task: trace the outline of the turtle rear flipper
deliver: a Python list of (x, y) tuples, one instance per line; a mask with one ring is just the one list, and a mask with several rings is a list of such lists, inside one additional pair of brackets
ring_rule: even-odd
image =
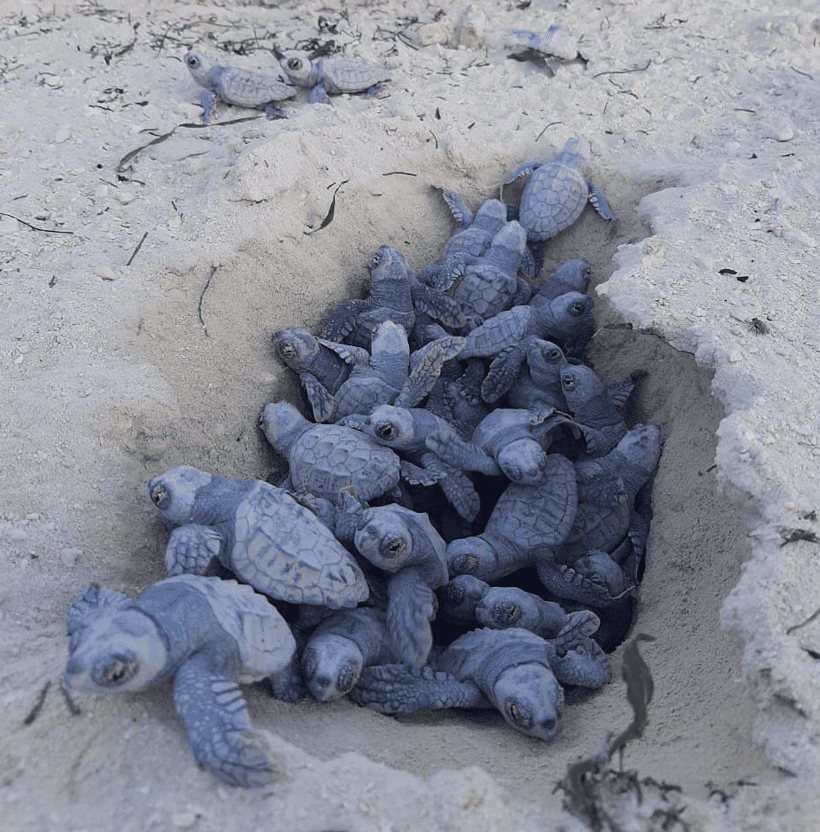
[(184, 574), (207, 575), (215, 560), (219, 560), (222, 546), (222, 537), (210, 526), (191, 523), (177, 528), (172, 531), (167, 544), (165, 558), (165, 565), (170, 576)]
[[(572, 568), (549, 559), (538, 558), (536, 564), (539, 579), (550, 593), (560, 599), (575, 601), (593, 607), (607, 607), (624, 594), (613, 592), (614, 586), (597, 582), (602, 579), (600, 574), (596, 574), (594, 579)], [(622, 581), (618, 581), (616, 586), (621, 587)]]
[(188, 740), (197, 763), (231, 786), (258, 787), (267, 785), (281, 777), (284, 773), (282, 764), (273, 759), (262, 734), (252, 729), (245, 701), (236, 683), (212, 669), (213, 655), (201, 652), (195, 654), (178, 669), (174, 682), (174, 701), (177, 712), (185, 726)]
[(614, 225), (615, 219), (606, 197), (600, 188), (588, 181), (587, 182), (589, 193), (589, 201), (593, 206), (599, 215), (603, 218), (610, 221)]
[(365, 668), (352, 695), (355, 700), (382, 713), (404, 714), (427, 708), (437, 709), (455, 707), (473, 708), (492, 707), (490, 702), (475, 683), (468, 681), (459, 681), (446, 672), (434, 672), (429, 666), (418, 669), (401, 664), (387, 664)]
[(429, 622), (435, 617), (437, 605), (434, 593), (427, 582), (422, 579), (417, 569), (411, 567), (402, 569), (391, 578), (388, 588), (388, 601), (386, 624), (390, 644), (397, 656), (410, 665), (420, 667), (426, 663), (432, 644), (432, 635)]

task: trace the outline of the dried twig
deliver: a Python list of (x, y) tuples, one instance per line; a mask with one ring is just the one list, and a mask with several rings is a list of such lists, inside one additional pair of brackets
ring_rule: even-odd
[(52, 229), (48, 229), (36, 226), (28, 222), (6, 212), (0, 212), (0, 216), (6, 216), (12, 218), (33, 230), (46, 233), (67, 234), (72, 235), (74, 231)]
[(130, 266), (143, 244), (148, 235), (147, 230), (142, 236), (131, 255), (126, 263), (126, 266)]
[(328, 226), (332, 221), (334, 217), (335, 211), (336, 197), (338, 192), (342, 186), (350, 181), (349, 179), (345, 179), (335, 188), (329, 210), (327, 214), (318, 228), (304, 231), (306, 235), (315, 233), (320, 230)]

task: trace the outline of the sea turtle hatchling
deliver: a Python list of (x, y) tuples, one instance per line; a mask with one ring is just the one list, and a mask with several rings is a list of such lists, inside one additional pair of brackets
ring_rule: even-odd
[[(430, 450), (425, 443), (426, 437), (433, 431), (451, 432), (450, 424), (434, 413), (422, 408), (406, 408), (389, 405), (378, 405), (369, 416), (355, 415), (344, 418), (344, 423), (363, 432), (376, 442), (408, 457), (401, 462), (401, 476), (411, 484), (430, 486), (438, 483), (447, 498), (462, 518), (470, 522), (474, 520), (480, 508), (479, 498), (471, 481), (462, 470), (448, 464)], [(367, 499), (357, 491), (359, 499)]]
[(201, 53), (191, 51), (185, 55), (184, 61), (195, 81), (205, 88), (201, 94), (200, 101), (203, 108), (203, 124), (209, 122), (217, 99), (232, 105), (264, 110), (268, 119), (286, 115), (275, 103), (296, 95), (297, 89), (269, 74), (242, 69), (211, 64)]
[(401, 474), (399, 458), (395, 453), (357, 430), (341, 425), (311, 423), (289, 402), (277, 402), (265, 406), (262, 419), (262, 429), (269, 442), (289, 461), (289, 475), (281, 487), (292, 490), (297, 496), (310, 495), (337, 503), (344, 488), (352, 487), (360, 500), (368, 501), (392, 491), (398, 485)]
[[(303, 331), (288, 330), (279, 337), (279, 351), (286, 363), (300, 372), (300, 377), (317, 422), (335, 422), (353, 413), (368, 414), (379, 404), (396, 403), (400, 406), (414, 407), (424, 399), (433, 387), (445, 362), (452, 359), (463, 346), (463, 338), (449, 336), (430, 342), (411, 354), (405, 329), (392, 321), (388, 320), (380, 324), (373, 335), (370, 352), (362, 348), (314, 338)], [(342, 376), (332, 356), (336, 357), (348, 367), (348, 376), (337, 386), (335, 381)], [(328, 387), (322, 382), (325, 369), (331, 383)]]
[(513, 171), (503, 184), (509, 184), (521, 177), (533, 173), (522, 192), (518, 213), (518, 220), (527, 231), (529, 242), (547, 241), (572, 224), (580, 216), (587, 201), (591, 202), (600, 216), (612, 222), (614, 218), (604, 193), (584, 177), (583, 169), (590, 157), (591, 147), (588, 140), (576, 137), (567, 141), (562, 151), (548, 163), (531, 162), (522, 164)]
[(560, 605), (517, 587), (491, 586), (469, 575), (457, 575), (436, 593), (439, 600), (439, 616), (455, 623), (470, 623), (476, 621), (482, 626), (494, 629), (504, 629), (519, 627), (535, 633), (543, 638), (564, 638), (571, 632), (588, 636), (595, 634), (600, 625), (599, 617), (589, 610), (568, 612)]
[(454, 428), (430, 430), (425, 439), (426, 447), (449, 465), (458, 470), (477, 471), (490, 476), (505, 476), (513, 482), (525, 485), (538, 485), (548, 477), (547, 452), (553, 432), (562, 425), (574, 426), (573, 421), (566, 416), (549, 410), (537, 415), (527, 409), (498, 408), (487, 415), (476, 427), (469, 441), (462, 439)]
[(363, 668), (375, 664), (393, 663), (400, 660), (390, 645), (387, 632), (385, 612), (373, 607), (359, 607), (355, 609), (336, 611), (322, 621), (312, 632), (302, 653), (301, 660), (302, 675), (308, 688), (318, 701), (333, 701), (349, 693), (357, 682)]
[(418, 281), (409, 268), (405, 258), (398, 250), (381, 245), (370, 267), (371, 287), (367, 298), (347, 301), (338, 306), (327, 321), (324, 332), (324, 338), (333, 342), (344, 342), (370, 350), (373, 336), (378, 326), (386, 320), (390, 320), (404, 327), (409, 335), (415, 323), (417, 311), (427, 313), (455, 331), (464, 326), (465, 320), (461, 309), (454, 300), (436, 289)]
[(280, 66), (293, 84), (311, 88), (308, 97), (308, 103), (327, 103), (327, 95), (335, 95), (349, 93), (364, 93), (366, 97), (373, 95), (381, 89), (381, 83), (390, 80), (390, 71), (384, 68), (340, 58), (324, 58), (313, 62), (303, 53), (288, 52), (280, 60)]
[(547, 741), (555, 736), (564, 702), (562, 683), (593, 688), (600, 687), (610, 680), (610, 672), (606, 656), (598, 645), (587, 636), (570, 633), (567, 639), (546, 640), (527, 630), (516, 628), (497, 630), (482, 628), (466, 633), (438, 654), (432, 652), (428, 666), (415, 668), (400, 664), (389, 664), (365, 668), (353, 693), (356, 700), (383, 713), (404, 714), (427, 708), (497, 708), (511, 727), (528, 736)]
[(578, 356), (582, 354), (594, 331), (594, 325), (592, 313), (593, 301), (589, 295), (573, 291), (562, 294), (545, 304), (536, 306), (529, 304), (515, 306), (499, 313), (466, 335), (465, 347), (457, 357), (462, 360), (472, 357), (493, 357), (510, 347), (514, 347), (530, 335), (556, 343), (567, 355)]
[(359, 553), (372, 564), (390, 574), (386, 620), (389, 643), (401, 661), (418, 667), (425, 663), (433, 642), (429, 622), (435, 617), (436, 601), (433, 590), (447, 583), (448, 573), (445, 555), (446, 544), (431, 523), (428, 516), (394, 504), (366, 509), (347, 493), (347, 511), (354, 516), (350, 523), (355, 529), (354, 544)]
[(294, 603), (326, 606), (331, 608), (352, 607), (370, 596), (367, 583), (355, 560), (318, 518), (281, 489), (261, 481), (224, 478), (205, 473), (189, 466), (177, 466), (148, 482), (148, 494), (159, 510), (162, 521), (172, 530), (166, 547), (165, 564), (170, 574), (208, 574), (215, 559), (244, 582), (271, 597)]
[(233, 580), (183, 575), (159, 581), (133, 600), (119, 593), (89, 585), (69, 606), (66, 625), (70, 636), (69, 657), (64, 677), (65, 688), (70, 691), (96, 693), (139, 691), (173, 677), (173, 701), (197, 763), (231, 786), (262, 787), (281, 776), (281, 764), (274, 759), (262, 733), (252, 728), (244, 698), (237, 686), (291, 671), (297, 647), (286, 621), (264, 596)]

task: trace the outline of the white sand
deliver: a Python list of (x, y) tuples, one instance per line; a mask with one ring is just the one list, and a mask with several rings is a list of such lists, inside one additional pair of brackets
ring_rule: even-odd
[[(270, 334), (289, 325), (318, 329), (336, 303), (361, 293), (367, 263), (381, 243), (398, 247), (416, 270), (436, 260), (454, 225), (432, 184), (456, 190), (475, 208), (521, 160), (550, 158), (571, 135), (585, 135), (594, 145), (589, 175), (606, 192), (619, 222), (614, 238), (592, 210), (551, 244), (542, 280), (565, 258), (585, 256), (598, 286), (593, 362), (609, 384), (640, 368), (649, 372), (641, 398), (645, 418), (662, 424), (666, 445), (654, 489), (654, 515), (637, 629), (658, 639), (641, 647), (656, 684), (646, 735), (626, 748), (624, 766), (683, 789), (672, 794), (693, 829), (812, 830), (820, 821), (820, 617), (801, 627), (820, 606), (820, 548), (806, 539), (780, 546), (788, 529), (819, 533), (818, 416), (820, 185), (820, 19), (814, 0), (792, 0), (788, 14), (752, 0), (588, 3), (534, 0), (527, 9), (476, 1), (471, 48), (448, 46), (458, 15), (416, 2), (361, 4), (327, 0), (263, 7), (134, 1), (115, 11), (105, 2), (60, 6), (1, 0), (0, 75), (3, 85), (0, 247), (2, 446), (0, 532), (2, 655), (1, 813), (7, 830), (255, 829), (296, 830), (479, 830), (582, 829), (552, 789), (571, 761), (599, 750), (607, 731), (624, 729), (632, 716), (619, 675), (620, 650), (611, 657), (615, 681), (582, 704), (567, 708), (561, 732), (549, 746), (516, 734), (497, 719), (443, 713), (394, 720), (343, 702), (287, 705), (247, 691), (253, 720), (280, 737), (285, 778), (261, 792), (225, 789), (193, 764), (166, 686), (124, 698), (75, 697), (82, 715), (72, 716), (58, 686), (67, 655), (64, 609), (89, 580), (134, 596), (163, 575), (164, 530), (144, 492), (146, 479), (182, 462), (225, 476), (267, 477), (280, 465), (256, 427), (264, 403), (298, 395), (292, 379), (271, 353)], [(199, 128), (198, 89), (178, 58), (193, 44), (232, 65), (274, 70), (271, 48), (288, 49), (314, 36), (345, 45), (347, 54), (390, 66), (395, 77), (378, 99), (341, 98), (328, 105), (286, 104), (289, 119)], [(481, 47), (500, 25), (544, 30), (555, 21), (567, 25), (589, 60), (546, 70)], [(334, 222), (315, 234), (339, 182)], [(172, 136), (116, 167), (126, 154), (173, 130)], [(24, 726), (46, 682), (51, 683), (36, 719)], [(771, 333), (756, 336), (743, 321), (765, 320)], [(217, 122), (255, 114), (221, 107)], [(337, 33), (317, 33), (321, 15)]]

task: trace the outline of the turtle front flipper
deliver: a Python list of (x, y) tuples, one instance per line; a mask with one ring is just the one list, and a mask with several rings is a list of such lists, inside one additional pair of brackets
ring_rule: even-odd
[(562, 657), (557, 656), (551, 659), (550, 665), (558, 681), (562, 683), (592, 688), (600, 687), (610, 681), (611, 674), (606, 654), (598, 644), (590, 638), (584, 638)]
[(333, 342), (340, 342), (354, 329), (358, 315), (368, 308), (366, 300), (350, 300), (341, 304), (334, 310), (326, 324), (323, 335), (324, 339)]
[(283, 776), (282, 767), (272, 759), (262, 734), (252, 729), (245, 701), (235, 682), (212, 669), (210, 657), (197, 652), (180, 667), (175, 676), (173, 693), (176, 710), (185, 727), (188, 740), (197, 763), (231, 786), (258, 787), (267, 785)]
[(459, 304), (447, 295), (429, 286), (414, 280), (412, 286), (413, 304), (417, 311), (423, 312), (440, 321), (446, 326), (455, 329), (461, 329), (467, 322)]
[(614, 217), (607, 199), (602, 190), (587, 180), (587, 185), (589, 193), (589, 201), (593, 206), (599, 215), (603, 218), (610, 221), (614, 227)]
[(211, 527), (192, 523), (173, 529), (166, 548), (165, 565), (170, 576), (183, 574), (206, 575), (213, 564), (214, 560), (218, 560), (222, 546), (222, 537)]
[(440, 376), (444, 364), (458, 355), (464, 344), (464, 339), (456, 336), (447, 336), (428, 343), (410, 355), (410, 373), (397, 398), (393, 403), (396, 407), (412, 408), (417, 406), (430, 392)]
[[(592, 578), (573, 568), (550, 560), (538, 560), (536, 564), (539, 577), (545, 588), (557, 598), (574, 601), (593, 607), (607, 607), (629, 590), (617, 592), (623, 586), (623, 579), (618, 579), (613, 575), (607, 575), (605, 579), (600, 572), (591, 573)], [(612, 563), (621, 572), (620, 567)], [(600, 582), (607, 579), (607, 583)]]
[(529, 336), (513, 346), (503, 349), (490, 363), (489, 371), (481, 386), (481, 394), (484, 400), (489, 403), (494, 403), (506, 393), (520, 373), (530, 345), (535, 340), (535, 336)]
[(388, 602), (386, 623), (389, 641), (392, 648), (401, 659), (412, 666), (419, 667), (426, 663), (432, 644), (432, 635), (429, 622), (435, 617), (437, 605), (435, 596), (429, 585), (421, 576), (417, 568), (407, 567), (398, 572), (391, 578), (388, 588)]
[(328, 95), (327, 95), (325, 82), (323, 81), (313, 86), (308, 95), (307, 101), (312, 104), (315, 103), (329, 103)]
[(210, 120), (216, 101), (216, 96), (213, 91), (206, 89), (200, 93), (200, 103), (203, 109), (203, 124), (208, 124)]
[(427, 708), (440, 709), (454, 707), (475, 708), (492, 707), (490, 702), (473, 681), (459, 681), (446, 672), (434, 672), (428, 665), (419, 669), (400, 664), (386, 664), (364, 668), (358, 682), (351, 695), (354, 700), (382, 713), (393, 714), (405, 714)]
[(336, 400), (314, 374), (305, 372), (300, 377), (307, 396), (312, 408), (315, 421), (321, 423), (331, 421), (336, 409)]
[(476, 445), (462, 439), (454, 432), (435, 431), (426, 436), (425, 443), (427, 448), (447, 463), (456, 468), (477, 471), (492, 476), (500, 476), (502, 472), (495, 460)]

